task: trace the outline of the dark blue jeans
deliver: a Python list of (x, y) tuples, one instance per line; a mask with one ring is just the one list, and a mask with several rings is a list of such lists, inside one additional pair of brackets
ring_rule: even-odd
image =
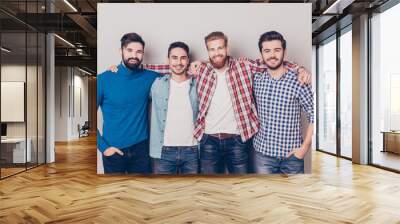
[(139, 143), (126, 148), (120, 150), (125, 154), (122, 156), (117, 153), (110, 156), (104, 156), (103, 154), (103, 159), (104, 171), (106, 174), (119, 173), (123, 173), (123, 174), (127, 173), (131, 174), (134, 173), (143, 174), (147, 174), (151, 173), (151, 164), (149, 155), (149, 151), (148, 140), (146, 140)]
[(254, 171), (259, 174), (299, 174), (304, 173), (304, 160), (298, 158), (293, 155), (292, 155), (288, 158), (277, 158), (268, 156), (263, 154), (259, 152), (255, 152), (254, 155)]
[(243, 174), (247, 173), (248, 152), (246, 142), (242, 142), (241, 138), (239, 135), (229, 138), (221, 140), (217, 138), (210, 135), (204, 134), (204, 135), (200, 143), (201, 174), (218, 174), (225, 173), (225, 167), (230, 174)]
[(198, 172), (199, 163), (198, 150), (198, 146), (179, 146), (175, 147), (167, 146), (162, 147), (161, 159), (153, 159), (153, 169), (155, 174), (197, 174)]

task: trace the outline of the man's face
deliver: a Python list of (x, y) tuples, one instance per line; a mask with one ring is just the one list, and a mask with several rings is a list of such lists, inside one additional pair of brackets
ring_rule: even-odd
[(173, 74), (177, 75), (181, 75), (186, 74), (187, 69), (189, 64), (189, 58), (186, 51), (183, 49), (178, 47), (176, 48), (171, 49), (168, 59), (169, 60), (170, 70), (171, 68)]
[(122, 59), (126, 67), (133, 69), (138, 68), (141, 63), (143, 59), (144, 49), (142, 44), (137, 42), (131, 42), (122, 48)]
[(214, 68), (219, 69), (223, 67), (224, 67), (225, 64), (227, 59), (227, 47), (225, 44), (225, 43), (224, 39), (215, 39), (217, 40), (212, 40), (207, 42), (206, 44), (209, 57), (210, 61)]
[(262, 49), (261, 51), (262, 57), (265, 63), (269, 69), (274, 70), (275, 70), (281, 67), (283, 62), (285, 51), (282, 46), (282, 44), (280, 40), (274, 40), (270, 41), (264, 41), (262, 44)]

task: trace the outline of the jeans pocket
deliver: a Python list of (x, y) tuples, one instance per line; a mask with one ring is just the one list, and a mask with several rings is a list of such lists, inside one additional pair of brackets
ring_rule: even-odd
[(200, 141), (200, 144), (204, 144), (207, 140), (208, 139), (208, 135), (207, 134), (203, 134), (203, 135)]
[(122, 157), (119, 153), (115, 152), (115, 153), (109, 156), (107, 156), (103, 154), (104, 157), (109, 158), (115, 158)]
[(195, 155), (198, 160), (200, 157), (200, 145), (196, 145), (191, 147), (190, 148), (191, 152)]
[(288, 158), (291, 159), (299, 161), (303, 161), (305, 159), (301, 159), (295, 156), (295, 154), (293, 154)]
[(191, 152), (198, 152), (199, 150), (199, 146), (197, 145), (193, 146), (192, 146), (189, 148)]
[(192, 147), (188, 147), (185, 151), (184, 157), (187, 159), (191, 160), (198, 159), (199, 157), (199, 151), (197, 146), (190, 146)]
[(163, 146), (162, 146), (160, 159), (165, 159), (166, 158), (169, 151), (167, 147)]
[(233, 137), (235, 142), (236, 143), (240, 145), (246, 145), (246, 142), (243, 142), (240, 135), (235, 136)]
[(207, 144), (209, 145), (202, 145), (202, 147), (200, 149), (200, 159), (209, 160), (214, 160), (218, 158), (218, 150), (216, 146), (211, 144)]
[(115, 153), (109, 156), (105, 156), (103, 153), (103, 161), (105, 161), (110, 164), (113, 164), (120, 163), (123, 158), (123, 156), (119, 155), (121, 154)]

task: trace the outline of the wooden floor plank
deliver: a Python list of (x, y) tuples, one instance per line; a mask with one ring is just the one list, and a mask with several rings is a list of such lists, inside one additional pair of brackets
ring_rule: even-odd
[(244, 176), (212, 177), (195, 176), (185, 177), (104, 176), (96, 174), (96, 140), (93, 136), (76, 141), (56, 144), (56, 163), (42, 166), (0, 181), (0, 223), (173, 223), (386, 223), (400, 223), (400, 175), (369, 166), (354, 165), (349, 161), (318, 152), (313, 152), (313, 174), (284, 177), (279, 175), (263, 176), (252, 175)]

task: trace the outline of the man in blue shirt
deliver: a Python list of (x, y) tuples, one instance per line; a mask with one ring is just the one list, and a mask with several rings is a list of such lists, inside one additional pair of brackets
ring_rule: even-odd
[(97, 76), (97, 107), (101, 108), (103, 116), (103, 129), (101, 134), (97, 130), (97, 146), (103, 157), (104, 173), (150, 173), (151, 167), (148, 144), (149, 133), (148, 120), (148, 106), (150, 89), (154, 81), (159, 75), (158, 73), (140, 68), (143, 57), (145, 44), (141, 37), (135, 33), (127, 33), (121, 39), (121, 51), (122, 61), (118, 68), (118, 76), (110, 71), (107, 71)]
[[(272, 31), (262, 34), (259, 40), (259, 48), (263, 59), (268, 68), (265, 72), (254, 74), (253, 88), (260, 124), (259, 132), (254, 136), (253, 143), (255, 151), (255, 161), (254, 168), (256, 173), (269, 174), (282, 173), (286, 174), (293, 173), (304, 173), (304, 157), (310, 147), (313, 131), (313, 94), (310, 84), (304, 85), (300, 84), (296, 71), (286, 69), (283, 65), (283, 60), (286, 49), (286, 41), (280, 33)], [(300, 120), (301, 110), (304, 110), (307, 116), (308, 124), (305, 140), (302, 139)]]

